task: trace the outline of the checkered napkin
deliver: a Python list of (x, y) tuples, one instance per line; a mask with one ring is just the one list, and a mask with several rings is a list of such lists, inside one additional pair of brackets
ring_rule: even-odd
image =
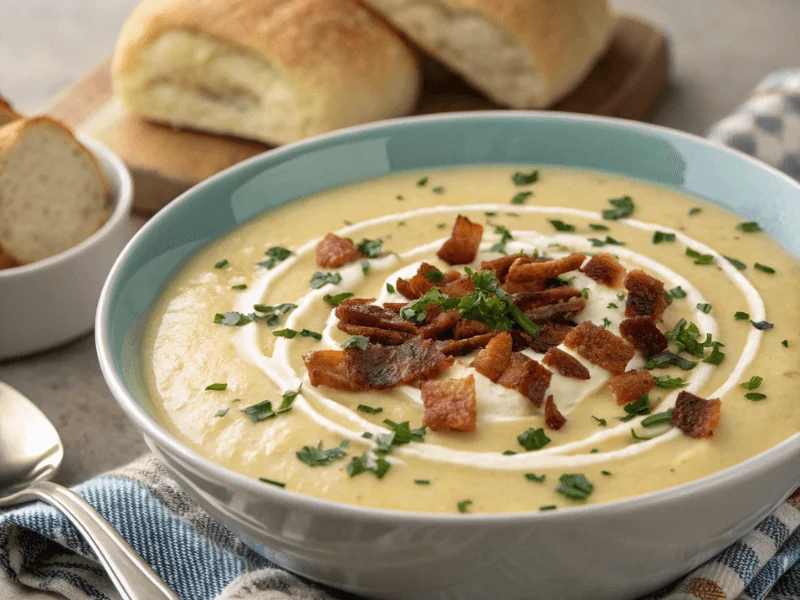
[[(343, 600), (352, 596), (331, 590), (324, 590), (287, 573), (246, 547), (239, 539), (201, 510), (170, 478), (153, 457), (145, 457), (120, 470), (97, 478), (77, 487), (75, 491), (88, 500), (184, 600)], [(0, 513), (0, 599), (51, 600), (115, 600), (119, 597), (83, 539), (62, 515), (47, 505), (35, 504)], [(800, 600), (800, 490), (743, 538), (685, 578), (652, 595), (645, 600)], [(714, 126), (708, 136), (754, 156), (800, 179), (800, 69), (779, 72), (765, 79), (737, 112)], [(195, 568), (202, 561), (203, 569)]]

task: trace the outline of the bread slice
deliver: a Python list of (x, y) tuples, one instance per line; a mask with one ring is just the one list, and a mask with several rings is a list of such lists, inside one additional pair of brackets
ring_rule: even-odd
[(417, 44), (497, 103), (516, 108), (544, 108), (560, 99), (580, 83), (607, 46), (616, 21), (605, 0), (363, 0)]
[(16, 112), (4, 97), (0, 94), (0, 127), (10, 122), (18, 119), (22, 117), (19, 113)]
[(408, 114), (416, 104), (420, 85), (420, 70), (414, 53), (397, 32), (355, 0), (147, 0), (137, 7), (126, 22), (117, 45), (112, 68), (115, 92), (129, 111), (150, 120), (221, 134), (227, 134), (274, 144), (285, 143), (346, 126)]
[(105, 178), (94, 156), (82, 145), (64, 125), (48, 117), (35, 117), (16, 120), (0, 128), (0, 265), (8, 267), (35, 262), (61, 252), (81, 242), (92, 234), (107, 220), (110, 209), (110, 199)]

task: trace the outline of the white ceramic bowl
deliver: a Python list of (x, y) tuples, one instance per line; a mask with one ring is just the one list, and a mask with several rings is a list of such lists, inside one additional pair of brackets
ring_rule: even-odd
[(251, 159), (195, 187), (155, 216), (125, 249), (112, 270), (99, 304), (96, 335), (100, 363), (113, 394), (174, 478), (211, 515), (241, 535), (248, 544), (278, 564), (310, 579), (372, 598), (428, 600), (626, 600), (658, 588), (694, 568), (749, 531), (800, 484), (800, 433), (742, 464), (685, 485), (617, 502), (554, 511), (493, 515), (428, 514), (372, 509), (326, 501), (259, 483), (209, 461), (171, 435), (156, 419), (142, 382), (141, 334), (150, 306), (172, 274), (195, 250), (223, 235), (253, 215), (315, 191), (395, 172), (474, 164), (542, 164), (597, 169), (656, 182), (723, 205), (757, 222), (796, 255), (800, 257), (800, 184), (742, 154), (687, 134), (634, 122), (555, 113), (499, 112), (402, 119), (359, 127), (293, 144)]
[(81, 336), (92, 329), (98, 300), (104, 282), (116, 258), (133, 233), (130, 215), (133, 192), (131, 177), (124, 163), (104, 145), (85, 135), (77, 134), (78, 138), (96, 157), (109, 184), (113, 203), (113, 211), (106, 223), (87, 239), (63, 252), (31, 264), (0, 270), (0, 360), (22, 356), (52, 348)]

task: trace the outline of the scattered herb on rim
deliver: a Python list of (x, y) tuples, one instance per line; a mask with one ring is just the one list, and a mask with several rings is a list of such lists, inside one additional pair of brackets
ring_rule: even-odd
[(227, 383), (213, 383), (207, 386), (206, 386), (205, 390), (210, 391), (222, 391), (227, 389)]
[(630, 216), (633, 212), (635, 207), (632, 198), (628, 196), (614, 199), (609, 199), (608, 202), (616, 208), (610, 209), (606, 209), (602, 211), (602, 218), (608, 220), (616, 220)]
[(222, 260), (217, 262), (214, 266), (215, 269), (221, 269), (225, 268), (229, 266), (229, 262), (226, 258)]
[(275, 267), (278, 263), (287, 259), (292, 253), (290, 250), (279, 246), (274, 246), (265, 251), (265, 255), (269, 257), (266, 261), (259, 262), (258, 265), (266, 268), (269, 270)]
[(525, 473), (524, 476), (527, 479), (531, 481), (539, 483), (543, 483), (546, 479), (546, 475), (537, 475), (534, 473)]
[(759, 263), (755, 263), (754, 266), (755, 269), (767, 274), (773, 274), (777, 271), (771, 267)]
[(723, 256), (729, 263), (737, 269), (740, 270), (745, 270), (746, 268), (746, 264), (734, 258), (726, 256)]
[(653, 244), (665, 243), (669, 243), (674, 242), (676, 237), (674, 233), (663, 232), (661, 231), (655, 231), (652, 240)]
[(360, 404), (356, 407), (358, 411), (373, 415), (383, 412), (383, 407), (372, 407), (364, 404)]
[(514, 195), (511, 200), (511, 204), (518, 205), (525, 204), (528, 198), (534, 194), (530, 191), (523, 191)]
[(337, 307), (343, 301), (354, 296), (354, 294), (349, 292), (343, 292), (338, 294), (333, 295), (327, 294), (323, 296), (323, 300), (333, 307)]
[(430, 178), (426, 176), (421, 178), (417, 181), (417, 185), (418, 187), (422, 187), (426, 185), (428, 183), (429, 179)]
[(574, 225), (566, 223), (561, 220), (549, 220), (549, 221), (556, 231), (563, 232), (573, 232), (577, 229)]
[(749, 320), (750, 316), (748, 312), (738, 311), (734, 313), (733, 318), (735, 320)]
[(262, 477), (259, 477), (258, 480), (263, 483), (265, 483), (281, 488), (285, 488), (286, 484), (283, 482)]
[(529, 173), (518, 172), (514, 173), (512, 177), (512, 181), (516, 186), (520, 186), (531, 185), (537, 182), (539, 177), (539, 170), (534, 170)]
[(518, 443), (528, 451), (533, 451), (543, 448), (549, 444), (551, 440), (545, 433), (544, 428), (533, 429), (535, 428), (530, 428), (517, 437)]
[(317, 447), (309, 446), (304, 446), (300, 451), (296, 452), (297, 458), (302, 462), (311, 467), (326, 466), (346, 456), (345, 449), (349, 448), (349, 440), (343, 440), (340, 445), (327, 449), (322, 449), (322, 441), (319, 441)]
[(556, 489), (557, 492), (568, 498), (576, 500), (586, 500), (592, 494), (594, 487), (592, 483), (588, 481), (583, 474), (563, 474), (559, 479), (559, 485)]
[(312, 289), (318, 289), (327, 284), (333, 284), (335, 285), (340, 283), (342, 279), (341, 275), (339, 273), (325, 272), (315, 272), (312, 276), (309, 284)]
[(736, 229), (746, 233), (750, 233), (761, 232), (762, 230), (757, 222), (752, 221), (750, 222), (742, 222), (736, 225)]
[(369, 343), (369, 338), (359, 335), (355, 335), (344, 341), (341, 345), (342, 349), (356, 348), (364, 351)]

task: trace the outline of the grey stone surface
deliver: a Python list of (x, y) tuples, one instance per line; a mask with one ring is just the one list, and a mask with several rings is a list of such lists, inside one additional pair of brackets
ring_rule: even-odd
[[(780, 68), (800, 66), (800, 38), (796, 31), (800, 16), (800, 4), (795, 0), (614, 0), (617, 9), (637, 14), (661, 26), (669, 35), (672, 60), (672, 84), (651, 117), (653, 122), (701, 134), (714, 122), (734, 110), (763, 76)], [(0, 91), (24, 110), (33, 110), (105, 57), (112, 51), (117, 32), (136, 0), (0, 0)], [(146, 450), (137, 433), (118, 409), (100, 374), (92, 339), (88, 336), (57, 350), (0, 365), (0, 378), (32, 398), (56, 424), (66, 444), (66, 460), (58, 480), (71, 484), (128, 461)]]

